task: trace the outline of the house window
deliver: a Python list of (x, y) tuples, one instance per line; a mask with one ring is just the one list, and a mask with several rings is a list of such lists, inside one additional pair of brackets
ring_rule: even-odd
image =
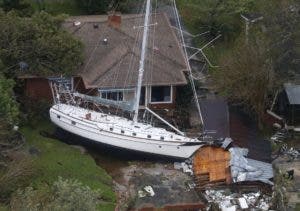
[(100, 91), (100, 94), (101, 98), (110, 100), (119, 101), (123, 101), (123, 92), (119, 91)]
[(151, 103), (171, 103), (172, 101), (172, 91), (171, 86), (154, 86), (156, 87), (151, 87)]

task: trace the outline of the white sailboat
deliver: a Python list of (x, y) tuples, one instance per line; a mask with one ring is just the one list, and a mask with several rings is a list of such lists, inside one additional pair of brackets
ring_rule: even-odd
[[(139, 70), (135, 101), (132, 110), (134, 115), (132, 119), (109, 114), (99, 111), (94, 111), (90, 109), (80, 107), (73, 102), (75, 98), (81, 98), (90, 101), (97, 101), (96, 97), (87, 96), (77, 93), (69, 93), (72, 99), (68, 103), (60, 101), (60, 88), (52, 85), (53, 95), (55, 104), (50, 108), (50, 115), (51, 121), (59, 127), (69, 132), (99, 143), (105, 144), (116, 147), (147, 153), (171, 157), (184, 158), (188, 158), (203, 145), (203, 142), (196, 138), (189, 138), (182, 132), (173, 126), (161, 117), (148, 108), (145, 108), (147, 111), (172, 128), (176, 132), (170, 132), (163, 128), (159, 128), (146, 123), (142, 123), (138, 121), (140, 96), (141, 94), (142, 83), (147, 45), (151, 0), (147, 0), (145, 18), (143, 28), (143, 36)], [(106, 103), (114, 104), (109, 99)], [(129, 105), (123, 105), (128, 107)]]

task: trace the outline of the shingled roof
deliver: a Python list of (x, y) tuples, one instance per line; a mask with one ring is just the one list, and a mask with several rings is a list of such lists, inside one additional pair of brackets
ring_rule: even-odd
[[(68, 18), (64, 24), (64, 28), (80, 39), (84, 44), (84, 63), (78, 71), (78, 75), (82, 77), (86, 88), (115, 88), (132, 87), (136, 85), (138, 76), (139, 57), (140, 51), (139, 47), (142, 39), (143, 28), (138, 26), (143, 25), (144, 16), (140, 15), (122, 15), (121, 23), (119, 27), (112, 27), (108, 25), (108, 16), (76, 16)], [(183, 85), (187, 83), (186, 79), (183, 73), (187, 68), (183, 53), (173, 28), (171, 26), (168, 19), (165, 14), (151, 14), (151, 23), (158, 23), (151, 28), (148, 41), (149, 43), (146, 57), (145, 72), (144, 71), (143, 85)], [(106, 44), (103, 39), (107, 39)]]

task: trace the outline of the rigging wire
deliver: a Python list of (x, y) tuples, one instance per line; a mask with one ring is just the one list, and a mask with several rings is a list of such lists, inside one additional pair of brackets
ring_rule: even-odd
[[(154, 68), (155, 50), (154, 52), (156, 41), (156, 30), (157, 24), (154, 24), (157, 23), (157, 0), (155, 2), (154, 16), (154, 19), (152, 15), (152, 23), (154, 23), (153, 28), (152, 39), (152, 45), (150, 63), (150, 67), (148, 71), (149, 73), (146, 75), (149, 77), (148, 75), (150, 74), (150, 80), (148, 81), (148, 85), (150, 88), (151, 90), (151, 86), (153, 83), (153, 74)], [(147, 101), (147, 103), (148, 105), (148, 99), (151, 101), (151, 95), (149, 99), (147, 95), (147, 86), (145, 86), (145, 103), (145, 105)], [(147, 115), (147, 123), (148, 121), (148, 117), (151, 117), (152, 116), (151, 114), (149, 115), (151, 116)], [(149, 114), (149, 112), (146, 113)]]
[(189, 77), (190, 81), (194, 96), (196, 102), (196, 106), (198, 111), (199, 117), (202, 124), (203, 126), (204, 124), (204, 123), (202, 115), (201, 110), (197, 93), (195, 86), (194, 80), (193, 79), (191, 67), (189, 62), (186, 48), (184, 47), (185, 45), (184, 37), (183, 36), (182, 27), (181, 25), (179, 16), (175, 0), (173, 0), (174, 10), (175, 15), (175, 19), (176, 19), (178, 23), (178, 27), (180, 32), (180, 38), (181, 40), (185, 58), (189, 73)]
[[(140, 39), (142, 30), (140, 29), (142, 28), (137, 28), (134, 30), (137, 30), (135, 36), (134, 44), (132, 47), (131, 57), (130, 60), (128, 68), (124, 82), (123, 88), (125, 89), (126, 86), (128, 86), (128, 82), (131, 81), (132, 83), (135, 70), (133, 70), (134, 66), (138, 61), (136, 61), (137, 59), (135, 55), (135, 52), (138, 51), (139, 47)], [(134, 25), (137, 26), (142, 25), (143, 20), (142, 17), (143, 17), (142, 15), (139, 17), (138, 15), (136, 18)], [(146, 7), (146, 3), (145, 1), (139, 12), (137, 13), (140, 14), (142, 14)], [(129, 91), (126, 92), (129, 93)]]

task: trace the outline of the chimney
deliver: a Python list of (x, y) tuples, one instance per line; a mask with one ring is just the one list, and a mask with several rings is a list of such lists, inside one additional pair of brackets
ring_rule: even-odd
[(118, 28), (116, 29), (120, 28), (121, 24), (121, 13), (119, 12), (111, 11), (113, 12), (109, 12), (108, 15), (108, 26), (115, 28)]

